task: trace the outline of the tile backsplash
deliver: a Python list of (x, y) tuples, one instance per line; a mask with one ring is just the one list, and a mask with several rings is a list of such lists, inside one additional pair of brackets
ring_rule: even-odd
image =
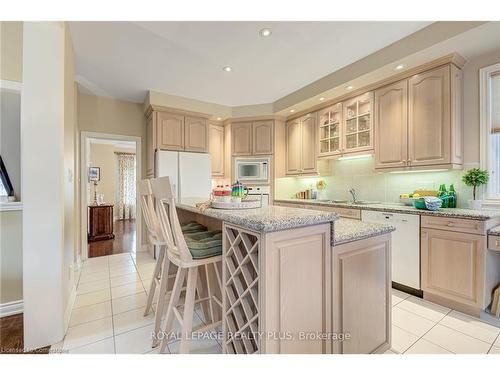
[(309, 188), (316, 188), (316, 182), (323, 178), (327, 184), (325, 199), (342, 199), (350, 200), (349, 188), (353, 187), (357, 191), (358, 199), (382, 202), (399, 202), (399, 195), (405, 193), (410, 193), (417, 189), (428, 189), (437, 190), (440, 184), (446, 184), (447, 189), (453, 183), (457, 194), (459, 207), (467, 207), (467, 201), (472, 198), (472, 190), (460, 181), (464, 171), (460, 170), (453, 170), (429, 172), (397, 173), (374, 172), (374, 159), (368, 159), (334, 160), (330, 161), (331, 175), (319, 177), (291, 177), (276, 179), (275, 192), (276, 199), (287, 199), (295, 196), (296, 192)]

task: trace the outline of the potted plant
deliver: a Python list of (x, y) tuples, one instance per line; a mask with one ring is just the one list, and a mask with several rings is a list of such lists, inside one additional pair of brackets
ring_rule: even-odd
[(469, 208), (474, 209), (481, 209), (482, 201), (480, 200), (476, 200), (476, 187), (487, 184), (489, 179), (489, 172), (478, 168), (474, 168), (467, 171), (462, 177), (462, 181), (468, 186), (473, 186), (473, 200), (469, 200)]

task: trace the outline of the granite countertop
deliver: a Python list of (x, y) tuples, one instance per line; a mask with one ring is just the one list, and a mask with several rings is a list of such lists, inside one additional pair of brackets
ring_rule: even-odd
[(500, 225), (494, 227), (490, 229), (489, 229), (488, 233), (489, 235), (500, 236)]
[(365, 210), (389, 212), (408, 214), (424, 215), (429, 216), (449, 217), (485, 221), (496, 217), (500, 217), (500, 210), (475, 210), (459, 208), (442, 208), (437, 211), (420, 210), (413, 207), (395, 203), (384, 203), (362, 204), (342, 203), (328, 202), (309, 199), (276, 199), (275, 202), (316, 205)]
[(293, 208), (278, 206), (271, 206), (253, 209), (246, 209), (230, 210), (209, 208), (203, 211), (196, 207), (196, 203), (205, 202), (207, 198), (182, 198), (176, 203), (176, 207), (208, 216), (252, 230), (262, 232), (270, 232), (296, 228), (327, 223), (331, 223), (340, 218), (336, 213), (316, 210), (297, 208)]
[(367, 238), (389, 233), (395, 230), (396, 228), (389, 225), (368, 223), (353, 219), (348, 219), (342, 218), (334, 222), (334, 239), (333, 244), (334, 246)]

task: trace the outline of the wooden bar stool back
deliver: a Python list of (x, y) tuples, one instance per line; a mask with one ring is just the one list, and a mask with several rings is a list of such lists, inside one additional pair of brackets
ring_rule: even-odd
[[(189, 353), (189, 339), (193, 331), (192, 327), (195, 303), (208, 303), (210, 313), (206, 315), (207, 324), (202, 327), (197, 328), (195, 332), (203, 332), (211, 330), (221, 324), (220, 316), (221, 316), (222, 303), (220, 297), (222, 288), (220, 272), (218, 266), (222, 259), (220, 254), (200, 259), (194, 258), (183, 235), (178, 217), (172, 188), (168, 177), (160, 177), (152, 181), (153, 196), (158, 200), (157, 211), (161, 229), (166, 242), (167, 256), (170, 262), (178, 267), (173, 287), (168, 304), (166, 315), (162, 328), (163, 332), (167, 334), (162, 340), (160, 350), (161, 354), (165, 351), (173, 326), (174, 318), (178, 321), (181, 327), (181, 335), (180, 353)], [(180, 309), (181, 305), (180, 300), (182, 289), (187, 274), (187, 278), (183, 308)], [(202, 269), (206, 278), (206, 290), (199, 276)], [(211, 276), (215, 276), (216, 281), (211, 280)], [(195, 297), (198, 291), (198, 298)]]

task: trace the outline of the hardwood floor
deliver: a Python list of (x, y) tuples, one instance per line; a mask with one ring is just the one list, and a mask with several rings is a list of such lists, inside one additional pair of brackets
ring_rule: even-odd
[(0, 354), (48, 354), (50, 347), (49, 346), (25, 353), (23, 349), (24, 344), (23, 333), (23, 314), (17, 314), (11, 316), (0, 318)]
[(115, 238), (111, 240), (105, 240), (88, 243), (89, 254), (89, 258), (114, 254), (130, 252), (134, 252), (136, 247), (136, 220), (118, 220), (114, 222), (114, 230)]

